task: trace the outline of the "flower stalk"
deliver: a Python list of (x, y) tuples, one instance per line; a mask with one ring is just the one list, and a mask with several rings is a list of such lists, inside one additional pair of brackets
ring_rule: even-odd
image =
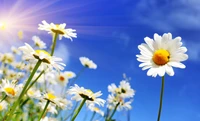
[(58, 35), (58, 33), (54, 33), (53, 36), (53, 44), (51, 52), (51, 56), (53, 56), (56, 44)]
[(160, 104), (159, 108), (157, 121), (160, 121), (160, 119), (162, 108), (162, 103), (164, 91), (164, 75), (162, 78), (162, 83), (160, 97)]
[(85, 98), (84, 98), (79, 106), (76, 110), (74, 115), (71, 120), (71, 121), (75, 121), (76, 118), (83, 106), (87, 99)]
[(5, 120), (10, 121), (11, 117), (12, 119), (12, 114), (13, 114), (17, 107), (18, 106), (19, 106), (21, 100), (24, 95), (27, 91), (27, 89), (34, 75), (38, 69), (42, 62), (40, 59), (36, 64), (33, 70), (26, 83), (20, 95), (17, 100), (13, 105), (10, 110), (11, 111), (9, 111), (5, 114), (4, 119), (5, 121), (7, 121)]
[(116, 106), (115, 107), (115, 108), (112, 113), (111, 115), (107, 120), (107, 121), (111, 121), (113, 116), (114, 116), (114, 115), (116, 111), (118, 106), (119, 106), (120, 102), (118, 102)]
[(44, 109), (40, 115), (38, 121), (40, 121), (44, 114), (47, 109), (48, 106), (50, 102), (48, 99), (47, 102), (44, 108)]

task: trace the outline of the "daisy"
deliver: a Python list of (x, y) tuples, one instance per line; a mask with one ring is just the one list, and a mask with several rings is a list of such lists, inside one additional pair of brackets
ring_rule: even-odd
[(97, 67), (97, 66), (93, 61), (86, 57), (80, 57), (79, 59), (82, 65), (88, 68), (92, 69), (96, 69)]
[(101, 91), (94, 93), (90, 90), (88, 89), (82, 88), (84, 87), (79, 87), (79, 86), (75, 84), (75, 86), (72, 86), (67, 92), (68, 94), (73, 95), (72, 98), (72, 100), (81, 101), (84, 99), (86, 99), (86, 103), (88, 106), (92, 104), (96, 104), (102, 106), (104, 106), (105, 100), (104, 100), (100, 98), (97, 98), (102, 95)]
[(6, 79), (2, 79), (2, 83), (0, 85), (0, 92), (3, 92), (8, 96), (12, 98), (14, 97), (18, 97), (21, 92), (22, 88), (22, 84), (18, 85), (16, 85), (16, 81), (14, 79), (11, 83), (10, 81)]
[(54, 104), (63, 109), (69, 104), (71, 103), (67, 102), (69, 101), (65, 99), (60, 97), (56, 96), (53, 91), (49, 92), (51, 91), (48, 92), (43, 94), (43, 99), (46, 100), (47, 100)]
[(24, 56), (25, 59), (31, 61), (29, 62), (34, 62), (34, 63), (38, 61), (39, 60), (43, 62), (43, 66), (48, 67), (51, 69), (54, 68), (58, 71), (62, 70), (65, 68), (62, 66), (66, 66), (64, 65), (66, 64), (59, 62), (63, 60), (60, 58), (55, 57), (50, 55), (47, 51), (43, 50), (34, 50), (29, 44), (25, 43), (25, 46), (19, 47), (19, 48), (22, 52), (23, 50)]
[(41, 94), (40, 90), (37, 89), (33, 87), (32, 87), (27, 91), (27, 95), (31, 98), (40, 99), (42, 95)]
[(114, 109), (117, 105), (117, 110), (119, 111), (124, 110), (122, 109), (128, 110), (132, 109), (131, 102), (132, 104), (132, 100), (131, 100), (124, 102), (126, 101), (122, 98), (117, 96), (115, 96), (112, 94), (110, 95), (108, 95), (107, 104), (108, 102), (107, 107), (110, 109)]
[(45, 43), (37, 36), (33, 36), (32, 39), (34, 42), (35, 46), (39, 47), (41, 49), (45, 49), (46, 47), (46, 43)]
[(156, 77), (158, 75), (162, 77), (163, 76), (164, 76), (166, 72), (169, 76), (173, 76), (174, 75), (174, 71), (172, 67), (183, 68), (185, 68), (185, 65), (180, 62), (184, 61), (188, 59), (188, 55), (184, 53), (187, 52), (187, 48), (182, 46), (181, 37), (177, 37), (173, 39), (171, 33), (164, 33), (162, 37), (157, 34), (154, 34), (154, 40), (149, 38), (149, 37), (144, 38), (144, 39), (146, 43), (143, 43), (140, 45), (138, 47), (140, 51), (140, 55), (136, 55), (139, 62), (143, 62), (138, 66), (143, 68), (141, 69), (144, 70), (149, 69), (147, 73), (148, 76)]
[(64, 75), (66, 75), (68, 79), (71, 79), (77, 76), (76, 75), (74, 72), (70, 71), (66, 71), (65, 70)]
[(60, 84), (62, 86), (66, 86), (68, 84), (69, 80), (67, 74), (66, 74), (62, 72), (60, 74), (59, 72), (56, 76), (56, 79), (59, 85)]
[[(51, 103), (50, 103), (47, 108), (46, 111), (51, 113), (54, 114), (58, 114), (58, 112), (56, 108), (56, 105)], [(44, 110), (46, 102), (44, 101), (38, 103), (38, 107), (42, 110)]]
[(65, 23), (56, 25), (57, 24), (52, 23), (48, 24), (45, 20), (43, 20), (41, 25), (40, 23), (38, 29), (41, 30), (49, 31), (47, 32), (53, 34), (58, 34), (59, 36), (60, 41), (62, 38), (62, 37), (69, 38), (72, 42), (72, 37), (77, 38), (77, 34), (73, 32), (77, 31), (76, 30), (69, 28), (70, 29), (65, 29), (66, 25)]
[(7, 102), (3, 100), (4, 101), (0, 102), (0, 111), (2, 111), (6, 109), (7, 109), (8, 105), (8, 103)]
[(121, 97), (122, 98), (130, 98), (134, 96), (135, 94), (135, 90), (132, 89), (129, 83), (130, 82), (128, 82), (124, 80), (123, 79), (120, 83), (119, 87), (118, 87), (114, 84), (109, 85), (108, 87), (108, 91), (116, 95)]
[(93, 105), (89, 105), (91, 106), (88, 106), (89, 110), (91, 110), (93, 112), (100, 114), (102, 116), (104, 116), (104, 112), (97, 107)]
[(21, 54), (18, 48), (17, 48), (13, 46), (12, 45), (11, 49), (14, 55), (15, 54), (20, 55)]

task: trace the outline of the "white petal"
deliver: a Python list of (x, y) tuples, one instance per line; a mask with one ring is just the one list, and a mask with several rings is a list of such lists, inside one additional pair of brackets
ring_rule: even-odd
[(181, 68), (185, 68), (185, 65), (179, 62), (168, 62), (168, 64), (174, 67)]
[(168, 75), (170, 76), (174, 76), (174, 71), (172, 67), (170, 65), (166, 64), (165, 66), (165, 70)]

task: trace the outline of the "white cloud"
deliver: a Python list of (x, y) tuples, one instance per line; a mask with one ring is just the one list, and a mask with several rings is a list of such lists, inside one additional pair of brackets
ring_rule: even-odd
[(189, 42), (189, 41), (185, 43), (186, 46), (188, 50), (188, 53), (187, 51), (189, 58), (189, 60), (194, 61), (199, 61), (200, 59), (200, 42)]
[(135, 11), (134, 9), (134, 14), (133, 16), (135, 21), (134, 22), (146, 24), (157, 29), (165, 30), (184, 29), (192, 29), (192, 30), (196, 29), (200, 29), (200, 1), (198, 0), (142, 0), (137, 4), (136, 9)]

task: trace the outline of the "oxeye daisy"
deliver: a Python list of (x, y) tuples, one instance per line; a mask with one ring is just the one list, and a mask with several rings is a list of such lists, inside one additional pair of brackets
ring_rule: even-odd
[(20, 84), (21, 85), (17, 85), (15, 80), (14, 80), (10, 82), (10, 81), (6, 79), (2, 79), (2, 83), (0, 85), (0, 91), (3, 92), (8, 96), (12, 98), (17, 97), (18, 97), (22, 89), (22, 85)]
[(122, 98), (130, 98), (134, 96), (135, 94), (135, 90), (132, 89), (129, 83), (130, 82), (128, 82), (124, 80), (123, 79), (120, 83), (119, 87), (118, 87), (114, 84), (109, 85), (108, 87), (108, 91), (116, 95), (121, 97)]
[(104, 100), (100, 98), (97, 98), (102, 95), (101, 91), (95, 93), (88, 89), (82, 88), (84, 87), (79, 87), (79, 86), (75, 84), (75, 86), (72, 86), (67, 92), (68, 94), (73, 95), (72, 98), (72, 100), (81, 101), (84, 99), (86, 99), (86, 104), (90, 105), (91, 104), (97, 104), (103, 106), (104, 106), (105, 100)]
[(93, 111), (92, 112), (100, 114), (102, 116), (104, 116), (104, 112), (100, 109), (94, 105), (90, 105), (89, 107), (88, 105), (89, 110)]
[(41, 94), (40, 90), (37, 89), (33, 87), (32, 87), (27, 91), (27, 95), (31, 98), (40, 99), (42, 95)]
[(46, 66), (50, 68), (50, 69), (54, 68), (59, 71), (64, 69), (65, 64), (60, 62), (61, 61), (63, 60), (60, 58), (55, 57), (50, 55), (47, 51), (43, 50), (34, 50), (29, 44), (25, 43), (25, 46), (19, 47), (20, 50), (24, 53), (24, 57), (25, 59), (30, 61), (31, 62), (37, 62), (39, 60), (43, 62), (43, 64), (42, 62), (43, 66)]
[[(56, 108), (56, 105), (51, 103), (50, 103), (47, 108), (46, 111), (47, 112), (49, 112), (53, 114), (58, 114), (58, 112)], [(38, 107), (43, 110), (44, 110), (46, 102), (44, 101), (38, 103)]]
[(185, 65), (180, 62), (187, 60), (188, 59), (188, 55), (184, 53), (187, 51), (187, 48), (182, 46), (181, 37), (177, 37), (173, 39), (171, 33), (164, 33), (162, 37), (157, 34), (154, 34), (154, 40), (149, 38), (150, 37), (145, 37), (144, 39), (146, 43), (142, 43), (142, 44), (138, 46), (141, 55), (136, 55), (138, 61), (143, 62), (138, 66), (143, 68), (141, 69), (144, 70), (149, 69), (147, 73), (148, 76), (152, 76), (155, 77), (158, 75), (162, 77), (163, 76), (164, 76), (166, 72), (169, 76), (173, 76), (174, 74), (173, 68), (171, 67), (184, 68), (185, 68)]
[(8, 106), (8, 103), (7, 102), (3, 100), (4, 101), (0, 102), (0, 111), (6, 110)]
[(169, 76), (173, 76), (174, 75), (174, 71), (172, 67), (183, 68), (185, 68), (185, 65), (180, 62), (187, 60), (189, 55), (185, 54), (187, 52), (187, 48), (182, 46), (181, 37), (177, 37), (173, 39), (171, 33), (166, 34), (165, 32), (162, 37), (157, 34), (154, 34), (154, 40), (147, 37), (145, 38), (144, 39), (146, 43), (144, 43), (138, 46), (141, 55), (135, 55), (139, 58), (136, 59), (141, 62), (143, 62), (138, 66), (143, 68), (141, 69), (144, 70), (149, 69), (147, 73), (148, 76), (156, 77), (158, 75), (162, 77), (162, 81), (160, 99), (160, 103), (159, 108), (157, 121), (160, 121), (160, 119), (162, 108), (162, 103), (164, 91), (164, 76), (166, 72)]
[(35, 46), (39, 47), (41, 49), (45, 49), (46, 47), (46, 43), (45, 43), (37, 36), (33, 36), (32, 39), (34, 42)]
[(132, 100), (129, 100), (125, 102), (125, 99), (121, 98), (122, 97), (115, 96), (112, 94), (108, 96), (107, 103), (108, 103), (107, 106), (109, 109), (115, 109), (115, 108), (117, 104), (117, 110), (119, 111), (124, 110), (122, 109), (128, 110), (132, 109), (131, 102), (132, 104)]
[(75, 84), (75, 86), (71, 86), (69, 90), (67, 91), (67, 95), (68, 94), (72, 95), (72, 100), (81, 101), (80, 105), (79, 106), (76, 110), (75, 113), (72, 118), (71, 121), (74, 121), (79, 113), (85, 102), (86, 102), (87, 106), (94, 105), (96, 104), (100, 106), (104, 106), (105, 100), (104, 100), (100, 98), (97, 98), (102, 95), (101, 91), (97, 92), (98, 93), (93, 93), (91, 90), (83, 88), (84, 87), (79, 87), (79, 86)]
[(97, 67), (97, 66), (93, 61), (86, 57), (80, 57), (79, 59), (82, 65), (88, 68), (92, 69), (96, 69)]
[(59, 36), (60, 41), (62, 38), (62, 37), (69, 38), (72, 42), (72, 37), (77, 38), (77, 34), (73, 32), (77, 31), (76, 30), (69, 28), (70, 29), (65, 29), (66, 25), (65, 23), (61, 24), (56, 24), (52, 23), (48, 24), (45, 20), (43, 20), (41, 25), (40, 23), (38, 29), (40, 30), (44, 30), (49, 32), (47, 33), (58, 34)]

